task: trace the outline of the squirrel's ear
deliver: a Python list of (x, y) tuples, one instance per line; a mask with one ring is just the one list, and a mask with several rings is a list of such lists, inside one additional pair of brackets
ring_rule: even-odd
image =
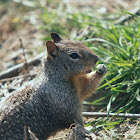
[(62, 40), (59, 36), (59, 35), (55, 33), (51, 33), (51, 38), (52, 38), (54, 43), (57, 43), (61, 41)]
[(55, 44), (51, 41), (47, 41), (46, 43), (47, 51), (48, 53), (52, 53), (56, 48)]

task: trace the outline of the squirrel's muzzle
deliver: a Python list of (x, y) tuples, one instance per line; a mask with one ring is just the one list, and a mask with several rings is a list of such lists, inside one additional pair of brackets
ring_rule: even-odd
[(95, 57), (95, 64), (98, 60), (98, 56), (97, 55), (93, 56)]
[(95, 54), (93, 53), (88, 55), (90, 61), (94, 62), (95, 64), (98, 60), (98, 56)]

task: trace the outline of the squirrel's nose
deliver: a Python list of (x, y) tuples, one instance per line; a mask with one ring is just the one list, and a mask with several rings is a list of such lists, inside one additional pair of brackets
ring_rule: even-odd
[(92, 53), (91, 55), (90, 53), (90, 57), (95, 64), (98, 60), (98, 56), (96, 54)]
[(83, 56), (89, 61), (91, 61), (95, 63), (98, 61), (98, 57), (95, 53), (91, 52), (89, 53), (83, 53)]
[(96, 55), (94, 56), (95, 62), (95, 64), (98, 60), (98, 56)]

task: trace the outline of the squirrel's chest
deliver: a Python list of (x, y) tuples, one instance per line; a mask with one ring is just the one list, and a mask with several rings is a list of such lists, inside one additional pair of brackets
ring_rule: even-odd
[(75, 87), (69, 85), (63, 84), (60, 85), (56, 84), (52, 86), (54, 86), (54, 88), (49, 90), (46, 95), (49, 100), (48, 102), (51, 104), (52, 104), (53, 108), (55, 113), (62, 114), (66, 114), (71, 115), (75, 114), (78, 110), (78, 109), (80, 106), (79, 100), (77, 95), (77, 91), (76, 91)]
[[(41, 98), (41, 103), (42, 103), (46, 104), (44, 106), (46, 111), (45, 111), (46, 113), (48, 109), (49, 111), (54, 116), (61, 116), (58, 118), (63, 119), (64, 119), (75, 115), (80, 109), (80, 105), (79, 100), (77, 94), (76, 88), (72, 85), (66, 82), (61, 82), (61, 85), (60, 82), (51, 82), (49, 83), (48, 83), (41, 85), (40, 89), (41, 89), (41, 94), (37, 94), (41, 97), (38, 98)], [(39, 91), (40, 93), (40, 90), (38, 90)]]
[(66, 89), (60, 90), (56, 90), (55, 92), (51, 94), (53, 102), (55, 107), (57, 107), (57, 110), (62, 112), (63, 113), (69, 113), (73, 111), (75, 111), (75, 110), (79, 105), (79, 99), (78, 101), (76, 90), (68, 90), (68, 88)]

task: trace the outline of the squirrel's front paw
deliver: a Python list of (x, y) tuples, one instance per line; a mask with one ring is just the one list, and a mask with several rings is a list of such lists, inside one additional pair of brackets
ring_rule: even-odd
[(97, 65), (97, 72), (103, 75), (104, 74), (106, 73), (106, 66), (104, 64), (101, 64)]

